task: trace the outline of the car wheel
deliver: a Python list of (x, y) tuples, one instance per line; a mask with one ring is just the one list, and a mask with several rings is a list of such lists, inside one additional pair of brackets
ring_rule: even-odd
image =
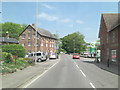
[(38, 59), (37, 62), (40, 62), (42, 60)]

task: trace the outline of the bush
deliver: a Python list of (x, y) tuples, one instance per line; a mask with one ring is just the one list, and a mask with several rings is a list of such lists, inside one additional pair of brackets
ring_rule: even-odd
[(2, 61), (4, 61), (6, 63), (12, 63), (13, 62), (12, 55), (12, 54), (6, 52), (2, 52)]
[(28, 58), (22, 58), (30, 64), (34, 62), (32, 59)]
[(19, 57), (25, 57), (26, 51), (24, 47), (22, 45), (18, 44), (13, 44), (9, 45), (2, 45), (2, 51), (5, 52), (11, 53), (13, 55)]

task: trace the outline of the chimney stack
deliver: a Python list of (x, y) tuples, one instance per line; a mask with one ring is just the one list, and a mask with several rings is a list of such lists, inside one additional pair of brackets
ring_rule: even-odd
[(35, 27), (35, 24), (33, 24), (31, 25)]

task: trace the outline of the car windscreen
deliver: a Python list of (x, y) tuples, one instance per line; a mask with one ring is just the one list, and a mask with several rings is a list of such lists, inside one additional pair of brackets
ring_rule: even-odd
[(75, 55), (80, 55), (78, 54), (72, 54)]

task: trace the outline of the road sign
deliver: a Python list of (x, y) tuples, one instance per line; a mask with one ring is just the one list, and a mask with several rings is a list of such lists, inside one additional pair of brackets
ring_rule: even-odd
[(90, 53), (95, 53), (95, 48), (90, 47)]
[(95, 48), (95, 42), (91, 42), (93, 43), (90, 43), (90, 47), (93, 48)]

